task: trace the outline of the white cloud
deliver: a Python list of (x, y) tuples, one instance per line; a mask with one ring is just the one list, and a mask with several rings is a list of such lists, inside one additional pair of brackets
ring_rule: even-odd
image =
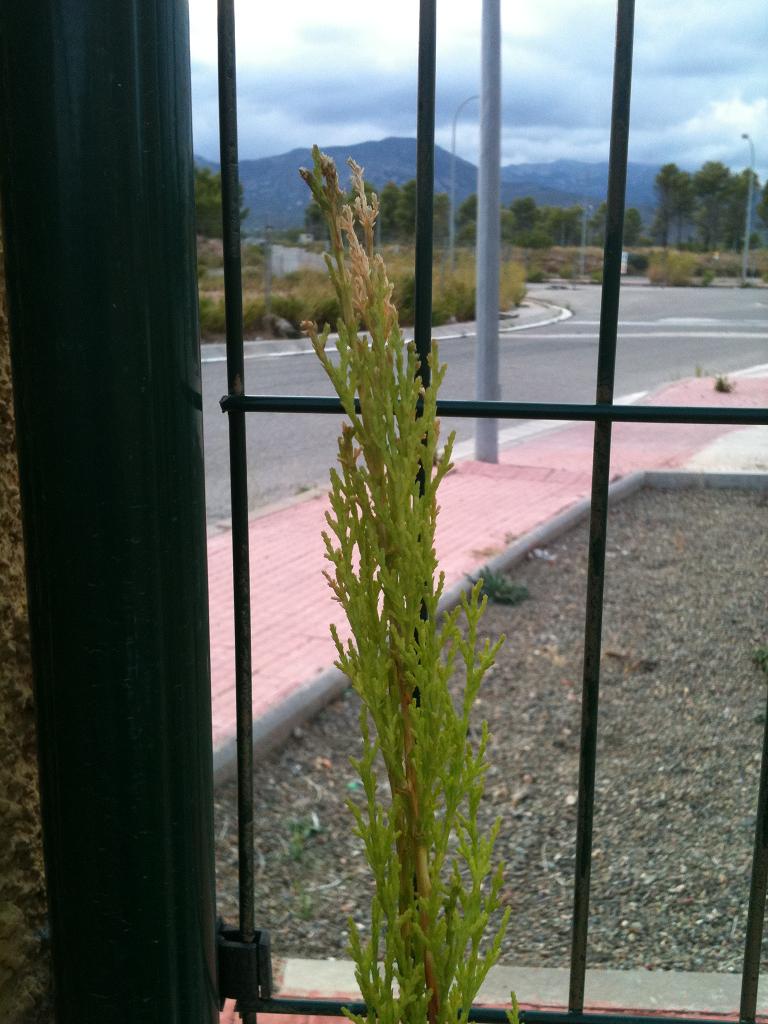
[[(262, 156), (317, 142), (327, 145), (415, 133), (418, 5), (414, 0), (340, 0), (318, 7), (316, 0), (297, 0), (269, 5), (237, 0), (238, 68), (241, 156)], [(736, 168), (746, 165), (745, 131), (753, 135), (762, 179), (768, 168), (767, 80), (764, 58), (768, 29), (764, 0), (699, 0), (692, 15), (681, 17), (665, 0), (645, 0), (637, 8), (630, 157), (658, 164), (670, 160), (695, 167), (706, 159), (720, 159)], [(566, 157), (590, 160), (604, 159), (608, 150), (615, 8), (615, 0), (543, 0), (524, 5), (502, 0), (504, 123), (502, 149), (504, 162), (540, 161)], [(453, 114), (462, 101), (480, 90), (480, 3), (438, 3), (437, 46), (436, 139), (449, 147)], [(194, 114), (196, 147), (206, 156), (216, 158), (215, 0), (191, 0)], [(463, 112), (457, 136), (457, 152), (476, 161), (478, 104), (469, 104)]]

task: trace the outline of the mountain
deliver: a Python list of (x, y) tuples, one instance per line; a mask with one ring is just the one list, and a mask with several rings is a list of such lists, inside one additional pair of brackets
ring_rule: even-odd
[[(571, 205), (583, 202), (600, 203), (606, 199), (608, 179), (608, 162), (588, 163), (571, 160), (558, 160), (548, 163), (512, 164), (504, 166), (501, 171), (503, 202), (505, 192), (513, 193), (513, 198), (529, 194), (543, 205)], [(633, 206), (651, 213), (656, 205), (654, 181), (659, 169), (656, 165), (629, 162), (627, 172), (627, 206)]]
[[(311, 166), (311, 150), (295, 149), (281, 155), (240, 162), (240, 177), (243, 187), (245, 205), (250, 209), (245, 229), (260, 230), (267, 222), (276, 228), (298, 227), (302, 225), (309, 196), (307, 188), (297, 173), (300, 166)], [(540, 205), (570, 206), (586, 201), (596, 206), (605, 199), (608, 171), (607, 162), (593, 164), (567, 160), (559, 160), (551, 163), (505, 165), (501, 170), (501, 200), (504, 205), (521, 196), (532, 196)], [(333, 157), (339, 167), (343, 186), (348, 184), (349, 176), (345, 161), (350, 156), (365, 169), (365, 178), (380, 190), (389, 180), (401, 185), (416, 176), (416, 139), (392, 137), (347, 146), (333, 146), (323, 150)], [(639, 207), (646, 219), (655, 205), (653, 181), (659, 168), (645, 164), (630, 164), (628, 170), (627, 204)], [(456, 200), (458, 204), (477, 190), (477, 167), (457, 155), (455, 163)], [(439, 146), (435, 146), (435, 192), (450, 192), (451, 153)], [(200, 166), (215, 167), (208, 161), (198, 159)]]
[[(311, 149), (298, 149), (276, 156), (240, 162), (240, 178), (243, 186), (244, 202), (250, 213), (245, 225), (256, 230), (268, 222), (275, 227), (295, 227), (303, 224), (305, 210), (310, 200), (308, 189), (298, 174), (299, 167), (312, 165)], [(416, 176), (416, 140), (411, 138), (389, 138), (347, 146), (334, 146), (323, 149), (338, 165), (343, 188), (349, 185), (349, 172), (345, 161), (350, 156), (365, 169), (365, 178), (380, 190), (389, 180), (401, 185)], [(456, 157), (456, 193), (458, 202), (476, 190), (477, 169), (473, 164)], [(440, 147), (435, 147), (435, 191), (449, 192), (451, 154)]]

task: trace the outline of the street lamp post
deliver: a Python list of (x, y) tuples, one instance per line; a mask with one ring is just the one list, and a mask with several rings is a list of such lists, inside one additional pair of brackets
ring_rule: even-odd
[(748, 260), (750, 244), (753, 197), (754, 171), (755, 161), (755, 152), (753, 143), (748, 133), (742, 133), (742, 138), (748, 142), (750, 150), (750, 161), (746, 211), (745, 222), (745, 231), (742, 264), (742, 282), (747, 283)]
[(588, 215), (592, 210), (592, 206), (585, 201), (582, 208), (581, 229), (580, 262), (579, 261), (580, 271), (580, 277), (585, 277), (586, 261), (587, 227), (587, 219)]
[(476, 94), (464, 100), (456, 110), (453, 118), (452, 131), (451, 165), (450, 180), (449, 238), (449, 269), (452, 274), (454, 269), (455, 229), (455, 159), (457, 122), (460, 112), (470, 102), (480, 98)]

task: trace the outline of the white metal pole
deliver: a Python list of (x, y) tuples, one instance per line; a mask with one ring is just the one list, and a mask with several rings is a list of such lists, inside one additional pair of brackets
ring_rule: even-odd
[(452, 132), (451, 160), (449, 210), (449, 269), (452, 274), (455, 268), (455, 218), (456, 214), (455, 205), (455, 165), (457, 121), (461, 110), (471, 101), (479, 98), (476, 94), (464, 100), (457, 108), (453, 117)]
[[(479, 400), (500, 400), (499, 369), (499, 334), (500, 201), (501, 60), (500, 55), (500, 0), (483, 0), (482, 9), (480, 158), (479, 162), (476, 265), (477, 373), (476, 393)], [(478, 461), (498, 462), (498, 421), (494, 419), (478, 419), (476, 423), (475, 454)]]

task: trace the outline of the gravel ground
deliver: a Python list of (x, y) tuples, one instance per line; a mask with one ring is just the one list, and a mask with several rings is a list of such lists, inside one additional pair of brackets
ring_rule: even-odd
[[(736, 492), (643, 492), (611, 510), (603, 638), (603, 658), (588, 966), (721, 971), (740, 970), (766, 695), (766, 677), (753, 660), (755, 648), (766, 645), (767, 498)], [(515, 607), (491, 605), (484, 620), (485, 633), (508, 638), (477, 704), (493, 733), (483, 822), (503, 818), (496, 852), (507, 862), (504, 900), (513, 910), (501, 961), (531, 966), (568, 966), (572, 898), (587, 527), (580, 527), (551, 546), (545, 558), (531, 558), (513, 571), (513, 579), (528, 586), (530, 599)], [(344, 802), (360, 793), (347, 758), (356, 751), (358, 701), (350, 690), (258, 767), (256, 786), (257, 926), (270, 929), (275, 954), (311, 957), (346, 956), (345, 919), (366, 920), (369, 891), (367, 869)], [(219, 904), (224, 917), (237, 921), (236, 789), (229, 783), (218, 790), (216, 799)]]

